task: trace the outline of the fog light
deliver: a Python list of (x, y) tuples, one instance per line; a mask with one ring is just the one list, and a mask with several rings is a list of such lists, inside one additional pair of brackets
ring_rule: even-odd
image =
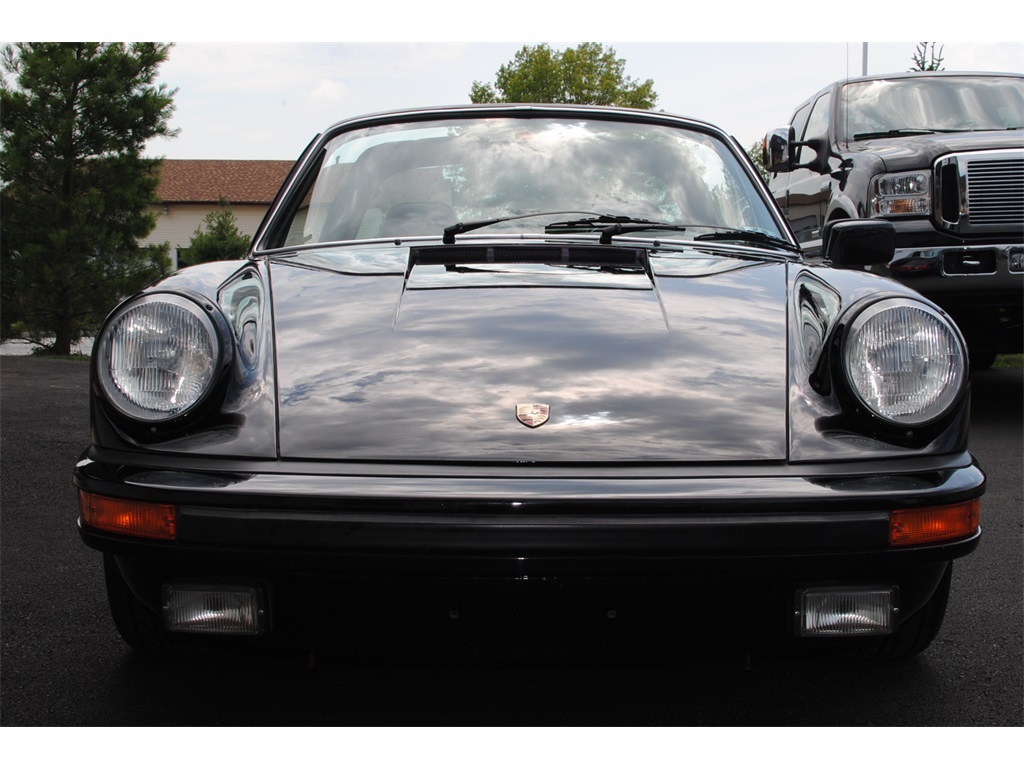
[(170, 631), (227, 635), (257, 635), (266, 632), (268, 618), (263, 593), (255, 587), (214, 585), (164, 584), (163, 589), (163, 613), (166, 628)]
[(871, 587), (867, 588), (821, 588), (807, 589), (798, 593), (797, 622), (797, 632), (801, 637), (843, 637), (888, 634), (893, 633), (898, 607), (898, 591), (896, 587)]

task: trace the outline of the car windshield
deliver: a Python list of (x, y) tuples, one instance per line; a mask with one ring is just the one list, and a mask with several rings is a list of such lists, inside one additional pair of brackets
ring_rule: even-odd
[(848, 83), (842, 91), (840, 125), (847, 141), (890, 135), (922, 133), (1021, 129), (1024, 124), (1024, 78), (935, 76)]
[(488, 234), (564, 232), (587, 228), (588, 216), (605, 215), (685, 227), (685, 234), (660, 229), (661, 237), (689, 237), (718, 228), (758, 231), (777, 238), (784, 236), (734, 153), (724, 142), (698, 131), (660, 125), (574, 118), (508, 118), (501, 117), (402, 123), (343, 132), (327, 145), (318, 176), (289, 223), (284, 246), (349, 240), (441, 235), (444, 229), (458, 223), (522, 216), (514, 221), (486, 223)]

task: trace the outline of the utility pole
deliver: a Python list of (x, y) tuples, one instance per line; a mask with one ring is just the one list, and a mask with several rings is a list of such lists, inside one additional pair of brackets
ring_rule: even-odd
[(864, 42), (862, 45), (862, 76), (867, 76), (868, 72), (868, 43)]

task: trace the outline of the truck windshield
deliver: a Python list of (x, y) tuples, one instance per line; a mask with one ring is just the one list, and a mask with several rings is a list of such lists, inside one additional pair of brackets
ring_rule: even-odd
[(885, 79), (847, 84), (842, 92), (840, 125), (846, 141), (880, 137), (927, 133), (1021, 129), (1024, 124), (1024, 78), (996, 76), (937, 76), (927, 77)]

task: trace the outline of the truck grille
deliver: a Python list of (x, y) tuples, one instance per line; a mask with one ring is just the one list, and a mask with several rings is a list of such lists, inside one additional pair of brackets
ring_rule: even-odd
[(1024, 158), (1001, 160), (968, 161), (967, 185), (969, 218), (973, 225), (990, 224), (1012, 226), (1024, 226)]
[(943, 228), (963, 234), (985, 234), (1011, 230), (1019, 240), (1024, 221), (1024, 150), (999, 150), (946, 156), (937, 162), (935, 178), (939, 187), (936, 196), (939, 223)]

